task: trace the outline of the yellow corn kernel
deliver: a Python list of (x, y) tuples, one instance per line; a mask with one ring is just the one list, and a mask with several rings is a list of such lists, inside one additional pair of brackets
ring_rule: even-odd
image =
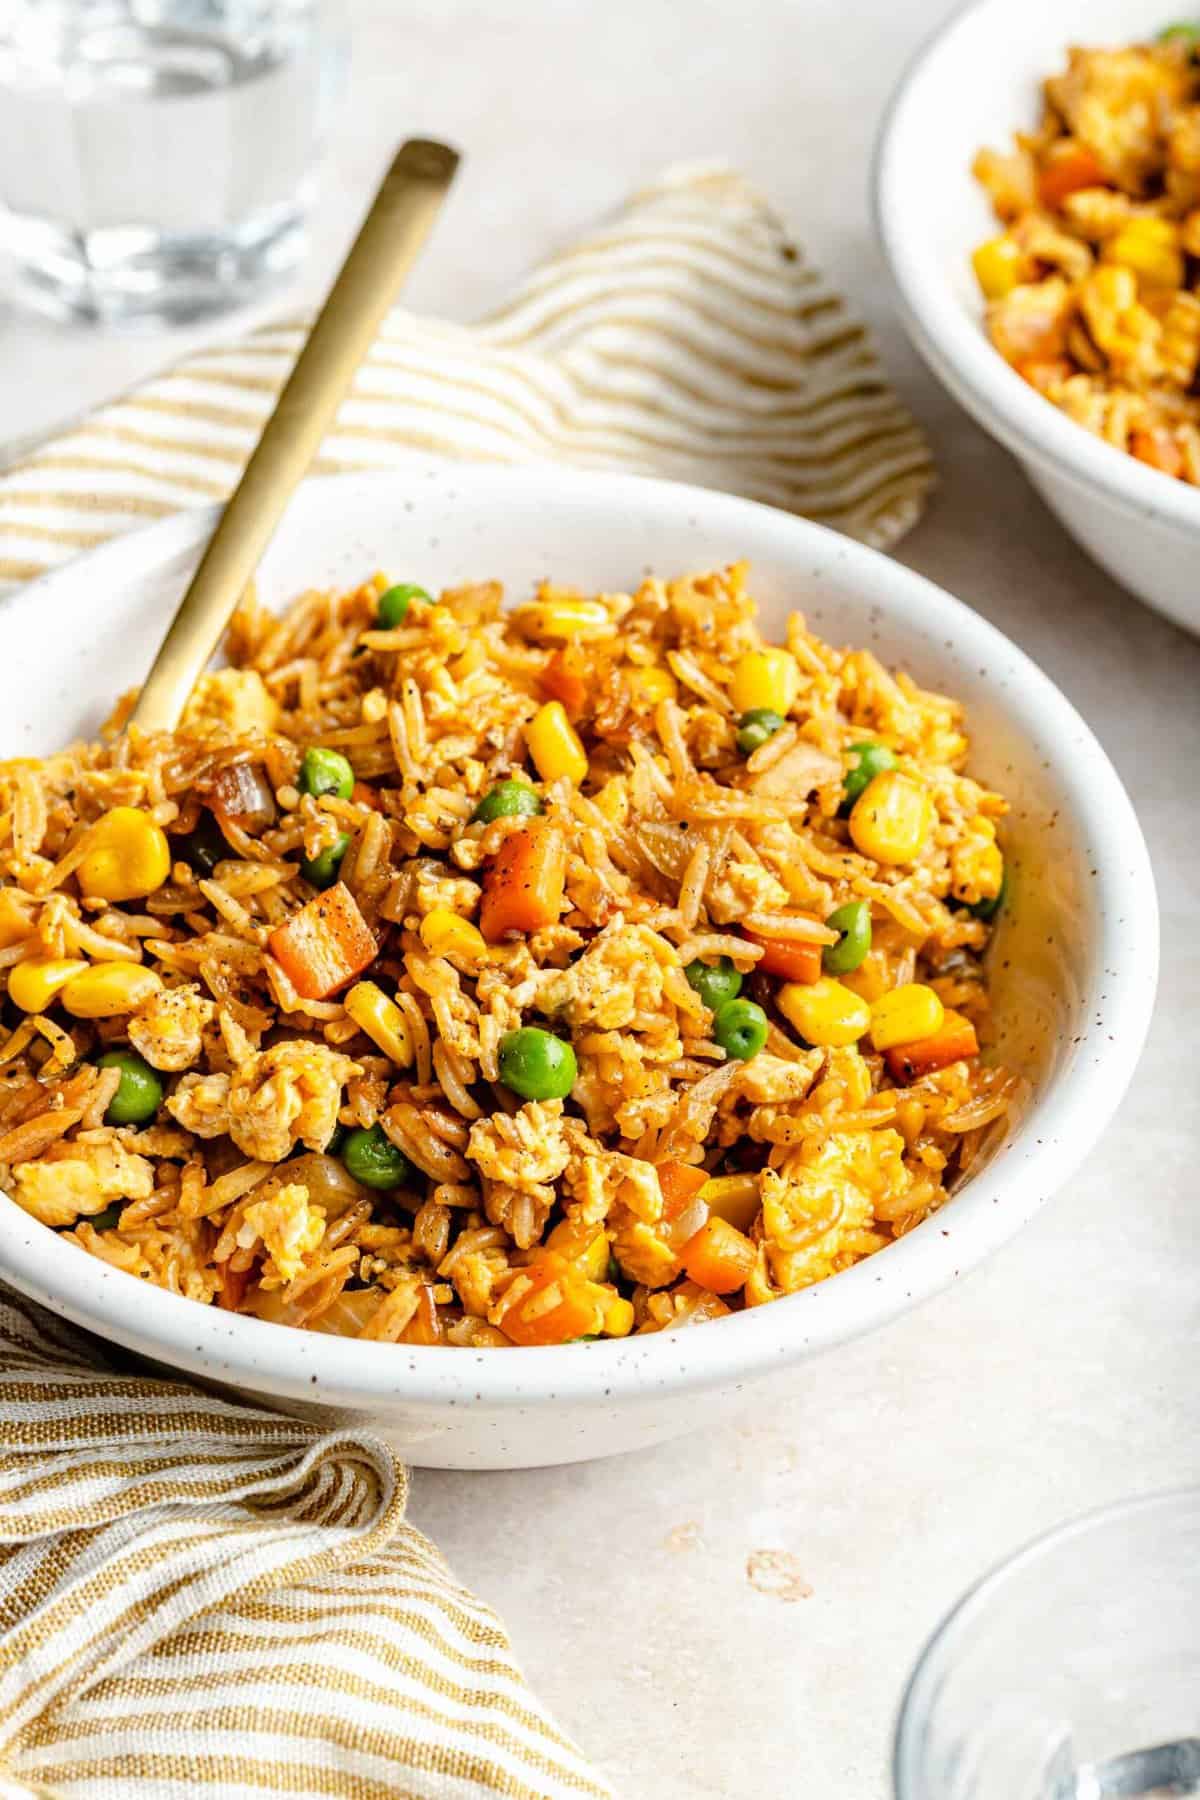
[(511, 619), (518, 629), (538, 639), (591, 639), (612, 634), (614, 626), (607, 608), (598, 600), (564, 599), (533, 601), (515, 609)]
[(608, 1302), (603, 1317), (603, 1333), (610, 1337), (623, 1337), (631, 1333), (635, 1320), (635, 1315), (632, 1303), (624, 1297), (618, 1296)]
[(675, 699), (678, 688), (674, 677), (668, 669), (656, 666), (631, 668), (627, 672), (628, 684), (635, 703), (647, 707), (655, 706), (665, 699)]
[(778, 990), (775, 997), (778, 1008), (807, 1042), (819, 1047), (845, 1047), (856, 1043), (866, 1032), (871, 1024), (872, 1012), (866, 1001), (832, 977), (822, 977), (812, 983), (787, 983)]
[(972, 266), (984, 296), (990, 300), (1004, 298), (1021, 281), (1023, 253), (1014, 240), (1005, 234), (982, 243), (972, 254)]
[(885, 864), (898, 864), (914, 860), (922, 849), (933, 826), (935, 814), (932, 799), (923, 783), (899, 770), (884, 770), (872, 779), (854, 806), (849, 821), (850, 838), (863, 855)]
[(870, 1026), (872, 1043), (877, 1052), (913, 1043), (936, 1034), (943, 1024), (945, 1015), (942, 1001), (933, 989), (922, 983), (909, 983), (893, 989), (870, 1007)]
[(749, 1233), (761, 1207), (760, 1179), (756, 1173), (743, 1173), (710, 1178), (698, 1192), (696, 1199), (705, 1203), (711, 1215), (718, 1216), (744, 1233)]
[(553, 700), (542, 706), (525, 728), (526, 745), (540, 776), (544, 781), (552, 781), (564, 776), (577, 785), (583, 781), (588, 769), (588, 759), (578, 736), (571, 725), (561, 701)]
[(603, 1225), (588, 1225), (579, 1220), (563, 1219), (550, 1233), (545, 1241), (545, 1247), (555, 1251), (572, 1263), (591, 1281), (602, 1283), (607, 1277), (609, 1261), (609, 1242)]
[(799, 671), (794, 658), (784, 649), (768, 648), (745, 653), (735, 665), (729, 691), (731, 700), (738, 713), (759, 709), (769, 709), (786, 717), (796, 696), (799, 686)]
[(75, 975), (64, 986), (61, 993), (62, 1003), (68, 1012), (79, 1018), (105, 1018), (122, 1016), (132, 1013), (164, 985), (154, 970), (132, 961), (114, 960), (98, 964)]
[(403, 1014), (373, 981), (361, 981), (354, 985), (345, 996), (344, 1005), (348, 1015), (391, 1061), (403, 1067), (412, 1063), (414, 1056), (410, 1033)]
[(165, 884), (170, 872), (170, 852), (166, 835), (143, 810), (129, 806), (117, 806), (102, 816), (91, 829), (87, 850), (79, 866), (78, 881), (84, 895), (115, 902), (146, 896)]
[(8, 982), (8, 994), (14, 1005), (24, 1012), (30, 1014), (41, 1014), (67, 983), (89, 967), (86, 961), (79, 959), (33, 958), (17, 963), (10, 972)]
[(424, 947), (433, 955), (475, 958), (485, 956), (487, 945), (480, 932), (474, 924), (446, 908), (434, 908), (421, 921), (419, 934)]
[(1168, 220), (1155, 217), (1140, 217), (1132, 220), (1107, 242), (1104, 253), (1106, 261), (1133, 270), (1140, 284), (1150, 288), (1169, 289), (1182, 288), (1185, 278), (1185, 266), (1178, 225)]

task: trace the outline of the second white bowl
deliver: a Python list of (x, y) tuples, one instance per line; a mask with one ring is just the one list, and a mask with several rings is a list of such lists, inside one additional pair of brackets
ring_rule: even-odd
[(1200, 590), (1194, 572), (1200, 548), (1200, 490), (1156, 472), (1085, 430), (1037, 394), (995, 351), (984, 332), (983, 305), (970, 265), (971, 250), (998, 230), (987, 196), (970, 172), (980, 146), (1007, 147), (1018, 127), (1032, 127), (1040, 116), (1040, 80), (1063, 65), (1070, 44), (1111, 45), (1147, 39), (1171, 14), (1153, 15), (1142, 0), (971, 0), (922, 50), (902, 80), (883, 122), (877, 144), (873, 184), (876, 226), (910, 336), (934, 372), (981, 425), (1017, 455), (1034, 485), (1076, 540), (1115, 577), (1152, 606), (1193, 631), (1200, 631)]

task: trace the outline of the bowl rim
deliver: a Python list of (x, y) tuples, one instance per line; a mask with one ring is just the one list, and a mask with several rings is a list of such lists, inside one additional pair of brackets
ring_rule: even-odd
[[(1059, 770), (1076, 828), (1095, 853), (1096, 955), (1070, 1068), (1039, 1098), (989, 1165), (957, 1193), (942, 1230), (919, 1229), (829, 1281), (693, 1331), (508, 1352), (370, 1343), (291, 1328), (225, 1312), (142, 1283), (133, 1309), (129, 1276), (85, 1254), (67, 1255), (54, 1234), (0, 1193), (0, 1274), (25, 1294), (100, 1336), (175, 1368), (258, 1392), (331, 1406), (365, 1407), (388, 1403), (506, 1407), (583, 1404), (610, 1411), (622, 1403), (739, 1384), (878, 1327), (946, 1287), (1015, 1233), (1089, 1153), (1129, 1084), (1149, 1027), (1158, 967), (1158, 911), (1149, 855), (1134, 810), (1113, 766), (1081, 716), (1038, 666), (996, 628), (924, 576), (824, 526), (739, 497), (674, 482), (621, 474), (454, 464), (454, 483), (484, 497), (532, 482), (546, 504), (556, 495), (571, 506), (573, 520), (651, 506), (702, 513), (723, 531), (752, 533), (759, 542), (777, 535), (863, 592), (883, 614), (906, 616), (939, 640), (952, 637), (982, 668), (1005, 673), (1001, 706), (1015, 727), (1070, 749)], [(31, 584), (4, 604), (6, 617), (86, 605), (85, 595), (155, 571), (203, 543), (219, 511), (214, 505), (135, 530)], [(364, 472), (311, 479), (301, 492), (370, 483), (393, 495), (398, 474)]]
[(876, 135), (870, 173), (871, 206), (876, 234), (891, 274), (909, 333), (924, 359), (960, 403), (1019, 457), (1087, 492), (1100, 493), (1115, 506), (1144, 521), (1170, 525), (1193, 535), (1200, 534), (1200, 489), (1169, 478), (1085, 429), (1043, 398), (1009, 366), (951, 292), (944, 276), (923, 255), (920, 231), (909, 231), (909, 221), (931, 204), (904, 173), (911, 143), (926, 132), (925, 120), (937, 113), (931, 104), (959, 41), (982, 15), (995, 12), (1014, 24), (1013, 0), (967, 0), (930, 33), (910, 59), (889, 100)]

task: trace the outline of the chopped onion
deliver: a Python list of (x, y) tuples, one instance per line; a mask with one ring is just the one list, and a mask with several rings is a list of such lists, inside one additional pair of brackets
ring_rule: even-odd
[(708, 1204), (697, 1195), (672, 1222), (670, 1228), (670, 1238), (673, 1245), (680, 1246), (684, 1244), (706, 1223), (709, 1213)]
[(212, 810), (228, 817), (249, 833), (264, 829), (274, 823), (278, 815), (274, 794), (260, 765), (253, 763), (233, 763), (225, 766), (217, 772), (208, 790)]
[(284, 1186), (300, 1183), (306, 1187), (310, 1204), (324, 1207), (328, 1223), (337, 1219), (366, 1194), (366, 1190), (349, 1173), (338, 1159), (322, 1153), (309, 1152), (278, 1164), (246, 1197), (257, 1202), (273, 1197)]

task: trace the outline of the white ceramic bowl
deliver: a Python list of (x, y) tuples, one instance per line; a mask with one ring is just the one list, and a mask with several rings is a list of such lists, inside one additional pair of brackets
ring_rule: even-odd
[[(668, 575), (748, 556), (768, 631), (781, 632), (787, 611), (798, 606), (834, 641), (867, 646), (968, 703), (976, 742), (972, 767), (1014, 801), (1004, 838), (1014, 880), (993, 963), (1002, 1052), (1034, 1077), (1036, 1104), (1001, 1149), (940, 1216), (867, 1262), (796, 1296), (691, 1331), (552, 1349), (475, 1352), (372, 1344), (289, 1330), (189, 1302), (140, 1283), (75, 1250), (0, 1197), (0, 1275), (65, 1315), (149, 1358), (290, 1408), (371, 1421), (421, 1464), (458, 1467), (524, 1466), (589, 1458), (675, 1436), (740, 1404), (747, 1384), (877, 1326), (962, 1274), (1026, 1221), (1092, 1146), (1127, 1085), (1149, 1022), (1157, 962), (1157, 911), (1147, 853), (1127, 796), (1089, 729), (1043, 674), (993, 628), (936, 587), (880, 555), (789, 515), (714, 493), (629, 477), (421, 465), (402, 476), (356, 476), (311, 483), (300, 493), (266, 557), (259, 585), (272, 604), (310, 585), (352, 584), (379, 566), (434, 586), (497, 575), (520, 595), (541, 575), (617, 590), (652, 570)], [(175, 518), (102, 549), (5, 603), (0, 671), (0, 754), (42, 752), (100, 724), (113, 695), (138, 680), (212, 520), (212, 512)]]
[(974, 246), (998, 231), (986, 194), (971, 175), (971, 161), (981, 145), (1008, 148), (1014, 128), (1034, 125), (1040, 110), (1039, 81), (1062, 65), (1069, 44), (1116, 44), (1147, 37), (1173, 16), (1170, 6), (1150, 7), (1145, 0), (972, 0), (922, 49), (894, 95), (877, 141), (873, 185), (876, 225), (910, 335), (932, 370), (979, 423), (1017, 455), (1034, 485), (1078, 542), (1122, 583), (1157, 609), (1193, 631), (1200, 630), (1200, 592), (1194, 571), (1200, 550), (1200, 490), (1154, 471), (1080, 427), (1036, 393), (993, 349), (983, 329), (983, 304), (969, 262)]

